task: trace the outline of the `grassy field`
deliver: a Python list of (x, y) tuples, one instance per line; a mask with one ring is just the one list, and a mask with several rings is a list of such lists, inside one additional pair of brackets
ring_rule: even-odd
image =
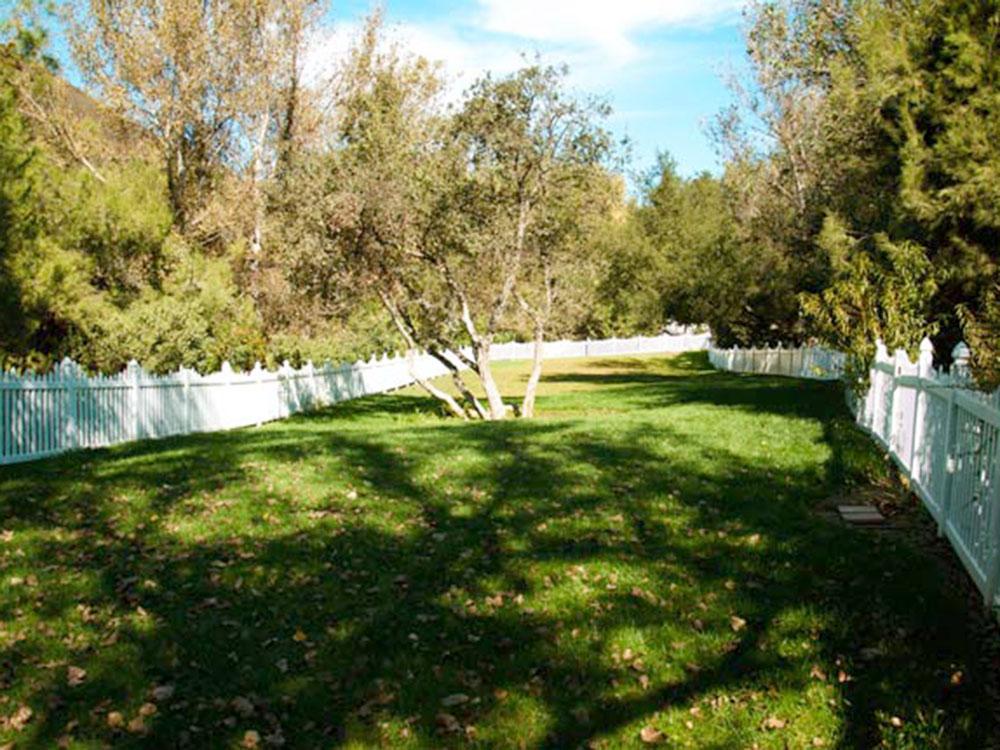
[[(911, 500), (899, 503), (895, 531), (846, 528), (823, 512), (835, 498), (887, 486), (885, 461), (851, 425), (836, 386), (714, 373), (701, 355), (549, 362), (535, 421), (464, 425), (438, 417), (435, 406), (414, 391), (369, 398), (260, 428), (131, 445), (0, 470), (0, 747), (371, 747), (624, 747), (660, 743), (669, 748), (987, 747), (997, 745), (996, 638)], [(499, 372), (505, 393), (520, 392), (527, 367), (507, 364)]]

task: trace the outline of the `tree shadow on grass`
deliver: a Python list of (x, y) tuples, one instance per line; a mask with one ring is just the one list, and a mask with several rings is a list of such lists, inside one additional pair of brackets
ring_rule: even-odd
[[(827, 389), (693, 375), (691, 382), (640, 383), (638, 398), (658, 404), (724, 403), (750, 440), (760, 428), (739, 413), (793, 414), (818, 428), (795, 435), (806, 457), (738, 451), (683, 422), (644, 409), (618, 420), (559, 420), (463, 425), (411, 417), (414, 398), (399, 395), (352, 403), (269, 427), (143, 444), (7, 469), (0, 473), (0, 523), (13, 533), (2, 562), (38, 578), (9, 589), (2, 599), (4, 688), (36, 714), (17, 737), (26, 746), (49, 747), (63, 737), (149, 747), (226, 747), (254, 731), (271, 744), (311, 748), (345, 743), (573, 747), (614, 737), (634, 725), (698, 707), (702, 746), (798, 745), (820, 731), (844, 748), (873, 746), (886, 736), (926, 747), (942, 731), (947, 746), (987, 747), (996, 735), (961, 597), (948, 590), (934, 562), (902, 541), (832, 525), (815, 514), (814, 505), (837, 486), (871, 469), (871, 453)], [(760, 726), (776, 710), (789, 727), (769, 734)], [(87, 669), (79, 686), (66, 684), (69, 665)], [(172, 697), (154, 699), (153, 686), (171, 686)], [(907, 719), (900, 733), (888, 722), (896, 714)]]

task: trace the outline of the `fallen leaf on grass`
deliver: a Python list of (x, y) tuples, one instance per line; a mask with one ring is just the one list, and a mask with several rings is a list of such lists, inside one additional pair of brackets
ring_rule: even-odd
[(461, 726), (456, 718), (451, 714), (442, 711), (435, 716), (435, 722), (442, 731), (451, 733), (454, 732), (458, 732), (461, 728)]
[(260, 737), (259, 733), (253, 730), (247, 730), (244, 734), (241, 744), (242, 747), (251, 750), (260, 746)]
[(464, 704), (469, 701), (469, 696), (462, 693), (457, 693), (445, 697), (441, 701), (441, 705), (445, 707), (452, 707)]
[(117, 711), (110, 711), (106, 717), (106, 722), (109, 727), (114, 728), (121, 728), (124, 724), (124, 717), (122, 713)]
[(161, 685), (153, 688), (152, 693), (153, 700), (157, 702), (164, 702), (169, 700), (173, 696), (175, 688), (171, 685)]
[(746, 624), (746, 620), (738, 616), (734, 615), (730, 617), (730, 624), (731, 628), (734, 632), (738, 632), (745, 628)]
[(776, 730), (785, 728), (787, 721), (776, 717), (769, 717), (763, 721), (763, 728), (770, 730)]
[(665, 739), (665, 735), (657, 728), (650, 726), (645, 726), (640, 732), (640, 738), (643, 743), (648, 744), (657, 744), (661, 742)]
[(85, 681), (87, 674), (86, 670), (75, 666), (69, 666), (67, 670), (67, 684), (71, 687), (77, 687)]
[(250, 717), (254, 712), (254, 706), (250, 700), (242, 696), (238, 696), (231, 701), (231, 705), (233, 709), (244, 718)]
[(15, 731), (21, 731), (25, 726), (33, 718), (33, 710), (29, 707), (25, 705), (21, 705), (12, 715), (7, 718), (7, 724)]

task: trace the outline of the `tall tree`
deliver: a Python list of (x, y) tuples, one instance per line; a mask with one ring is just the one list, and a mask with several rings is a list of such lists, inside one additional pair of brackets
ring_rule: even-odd
[(179, 230), (211, 240), (220, 227), (213, 219), (211, 201), (229, 174), (243, 175), (250, 185), (251, 243), (260, 244), (260, 182), (275, 160), (275, 141), (286, 134), (294, 119), (294, 103), (299, 92), (299, 67), (306, 36), (302, 31), (310, 18), (311, 0), (80, 0), (70, 5), (71, 41), (74, 55), (84, 75), (108, 104), (144, 128), (158, 142), (167, 178), (169, 198)]
[[(331, 245), (341, 249), (334, 262), (378, 297), (409, 349), (424, 348), (451, 372), (452, 381), (466, 407), (429, 382), (420, 383), (457, 415), (500, 420), (508, 413), (492, 373), (490, 348), (500, 331), (509, 330), (518, 309), (519, 284), (527, 284), (528, 266), (554, 242), (538, 229), (548, 206), (574, 184), (576, 171), (599, 162), (608, 147), (607, 137), (591, 120), (602, 111), (567, 97), (561, 89), (562, 71), (531, 66), (503, 79), (485, 78), (474, 85), (455, 114), (446, 116), (438, 102), (441, 84), (432, 67), (422, 60), (404, 58), (396, 48), (380, 46), (377, 19), (369, 25), (344, 76), (344, 90), (324, 198)], [(464, 367), (473, 373), (487, 398), (484, 405), (461, 377)]]

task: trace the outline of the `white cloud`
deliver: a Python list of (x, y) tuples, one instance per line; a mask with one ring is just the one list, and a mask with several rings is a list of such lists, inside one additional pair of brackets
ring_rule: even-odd
[[(521, 66), (525, 55), (533, 56), (540, 46), (532, 41), (501, 38), (441, 23), (429, 24), (393, 22), (388, 20), (385, 30), (386, 41), (398, 43), (405, 52), (442, 64), (445, 77), (449, 80), (454, 95), (486, 72), (501, 74), (512, 72)], [(346, 56), (362, 28), (360, 20), (338, 23), (321, 31), (310, 46), (305, 65), (306, 79), (314, 83), (329, 76)], [(574, 72), (582, 71), (594, 62), (593, 56), (574, 49), (549, 49), (553, 45), (546, 45), (547, 50), (541, 56), (544, 62), (569, 64)]]
[[(388, 17), (385, 30), (387, 38), (409, 52), (442, 63), (452, 98), (486, 71), (503, 75), (519, 68), (525, 56), (539, 55), (544, 63), (569, 64), (572, 85), (584, 91), (600, 93), (619, 88), (624, 80), (650, 74), (645, 68), (653, 66), (659, 76), (700, 64), (710, 64), (704, 49), (677, 41), (666, 47), (642, 46), (642, 34), (672, 27), (697, 27), (732, 21), (748, 0), (523, 0), (478, 0), (475, 12), (424, 22), (400, 22)], [(339, 21), (322, 30), (311, 47), (306, 65), (307, 77), (315, 81), (334, 71), (363, 27), (361, 19)]]
[(631, 37), (637, 33), (674, 26), (695, 26), (708, 24), (734, 17), (746, 0), (478, 0), (482, 14), (481, 25), (485, 30), (543, 42), (579, 45), (598, 49), (616, 64), (624, 64), (639, 56), (639, 48)]

